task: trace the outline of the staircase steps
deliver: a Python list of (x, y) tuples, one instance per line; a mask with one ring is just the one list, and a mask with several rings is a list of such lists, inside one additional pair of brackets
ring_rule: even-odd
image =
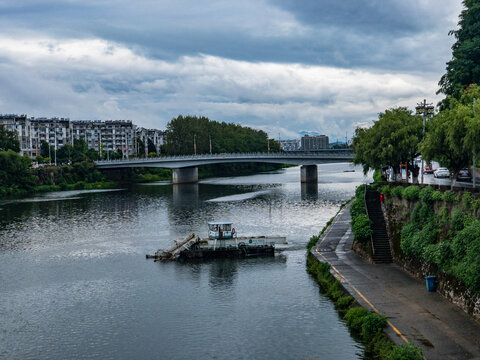
[(386, 225), (380, 203), (380, 195), (377, 191), (371, 190), (367, 190), (365, 196), (365, 202), (368, 215), (373, 224), (372, 225), (373, 232), (372, 236), (373, 256), (373, 261), (376, 263), (392, 263), (393, 261)]

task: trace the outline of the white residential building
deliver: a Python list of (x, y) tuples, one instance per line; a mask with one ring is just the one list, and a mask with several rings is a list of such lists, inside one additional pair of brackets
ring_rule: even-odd
[[(57, 150), (66, 144), (73, 144), (74, 139), (83, 139), (87, 144), (88, 148), (92, 148), (99, 152), (115, 152), (120, 150), (125, 157), (135, 156), (137, 148), (136, 139), (136, 127), (131, 120), (84, 121), (71, 121), (67, 118), (29, 118), (25, 115), (8, 114), (0, 115), (0, 126), (4, 126), (7, 130), (17, 132), (21, 150), (20, 155), (26, 153), (32, 158), (40, 154), (41, 143), (46, 141)], [(163, 132), (156, 130), (148, 130), (148, 134), (152, 137), (154, 144), (159, 147), (163, 142)], [(161, 139), (155, 132), (162, 133)]]

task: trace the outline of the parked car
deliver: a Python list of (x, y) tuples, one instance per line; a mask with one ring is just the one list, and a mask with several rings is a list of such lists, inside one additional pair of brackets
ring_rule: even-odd
[(472, 181), (472, 176), (469, 170), (465, 168), (460, 170), (457, 175), (457, 180), (464, 181)]
[(432, 167), (426, 166), (423, 169), (423, 174), (433, 174), (434, 170)]
[(440, 167), (434, 171), (434, 177), (437, 178), (446, 178), (450, 177), (450, 173), (448, 169)]

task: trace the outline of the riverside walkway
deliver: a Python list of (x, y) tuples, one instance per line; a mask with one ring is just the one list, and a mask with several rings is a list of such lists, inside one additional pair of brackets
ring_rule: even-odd
[(385, 331), (393, 341), (399, 345), (404, 344), (407, 340), (411, 340), (422, 348), (425, 359), (480, 359), (480, 325), (455, 305), (449, 302), (439, 294), (426, 291), (425, 281), (414, 278), (395, 264), (371, 264), (363, 260), (352, 251), (353, 236), (350, 225), (350, 219), (349, 204), (338, 215), (311, 251), (320, 261), (330, 263), (334, 275), (360, 304), (368, 309), (376, 311), (388, 317), (389, 325)]

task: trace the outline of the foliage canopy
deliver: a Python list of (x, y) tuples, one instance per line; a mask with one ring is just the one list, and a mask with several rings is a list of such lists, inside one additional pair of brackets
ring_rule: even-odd
[(370, 169), (379, 170), (389, 166), (393, 167), (398, 174), (400, 163), (409, 163), (413, 169), (413, 159), (418, 156), (418, 145), (422, 137), (422, 120), (420, 116), (413, 115), (411, 111), (404, 107), (398, 107), (387, 110), (383, 113), (379, 113), (379, 119), (375, 122), (373, 126), (367, 129), (361, 128), (357, 128), (353, 139), (353, 147), (355, 154), (354, 163), (363, 165), (364, 173), (367, 173)]

